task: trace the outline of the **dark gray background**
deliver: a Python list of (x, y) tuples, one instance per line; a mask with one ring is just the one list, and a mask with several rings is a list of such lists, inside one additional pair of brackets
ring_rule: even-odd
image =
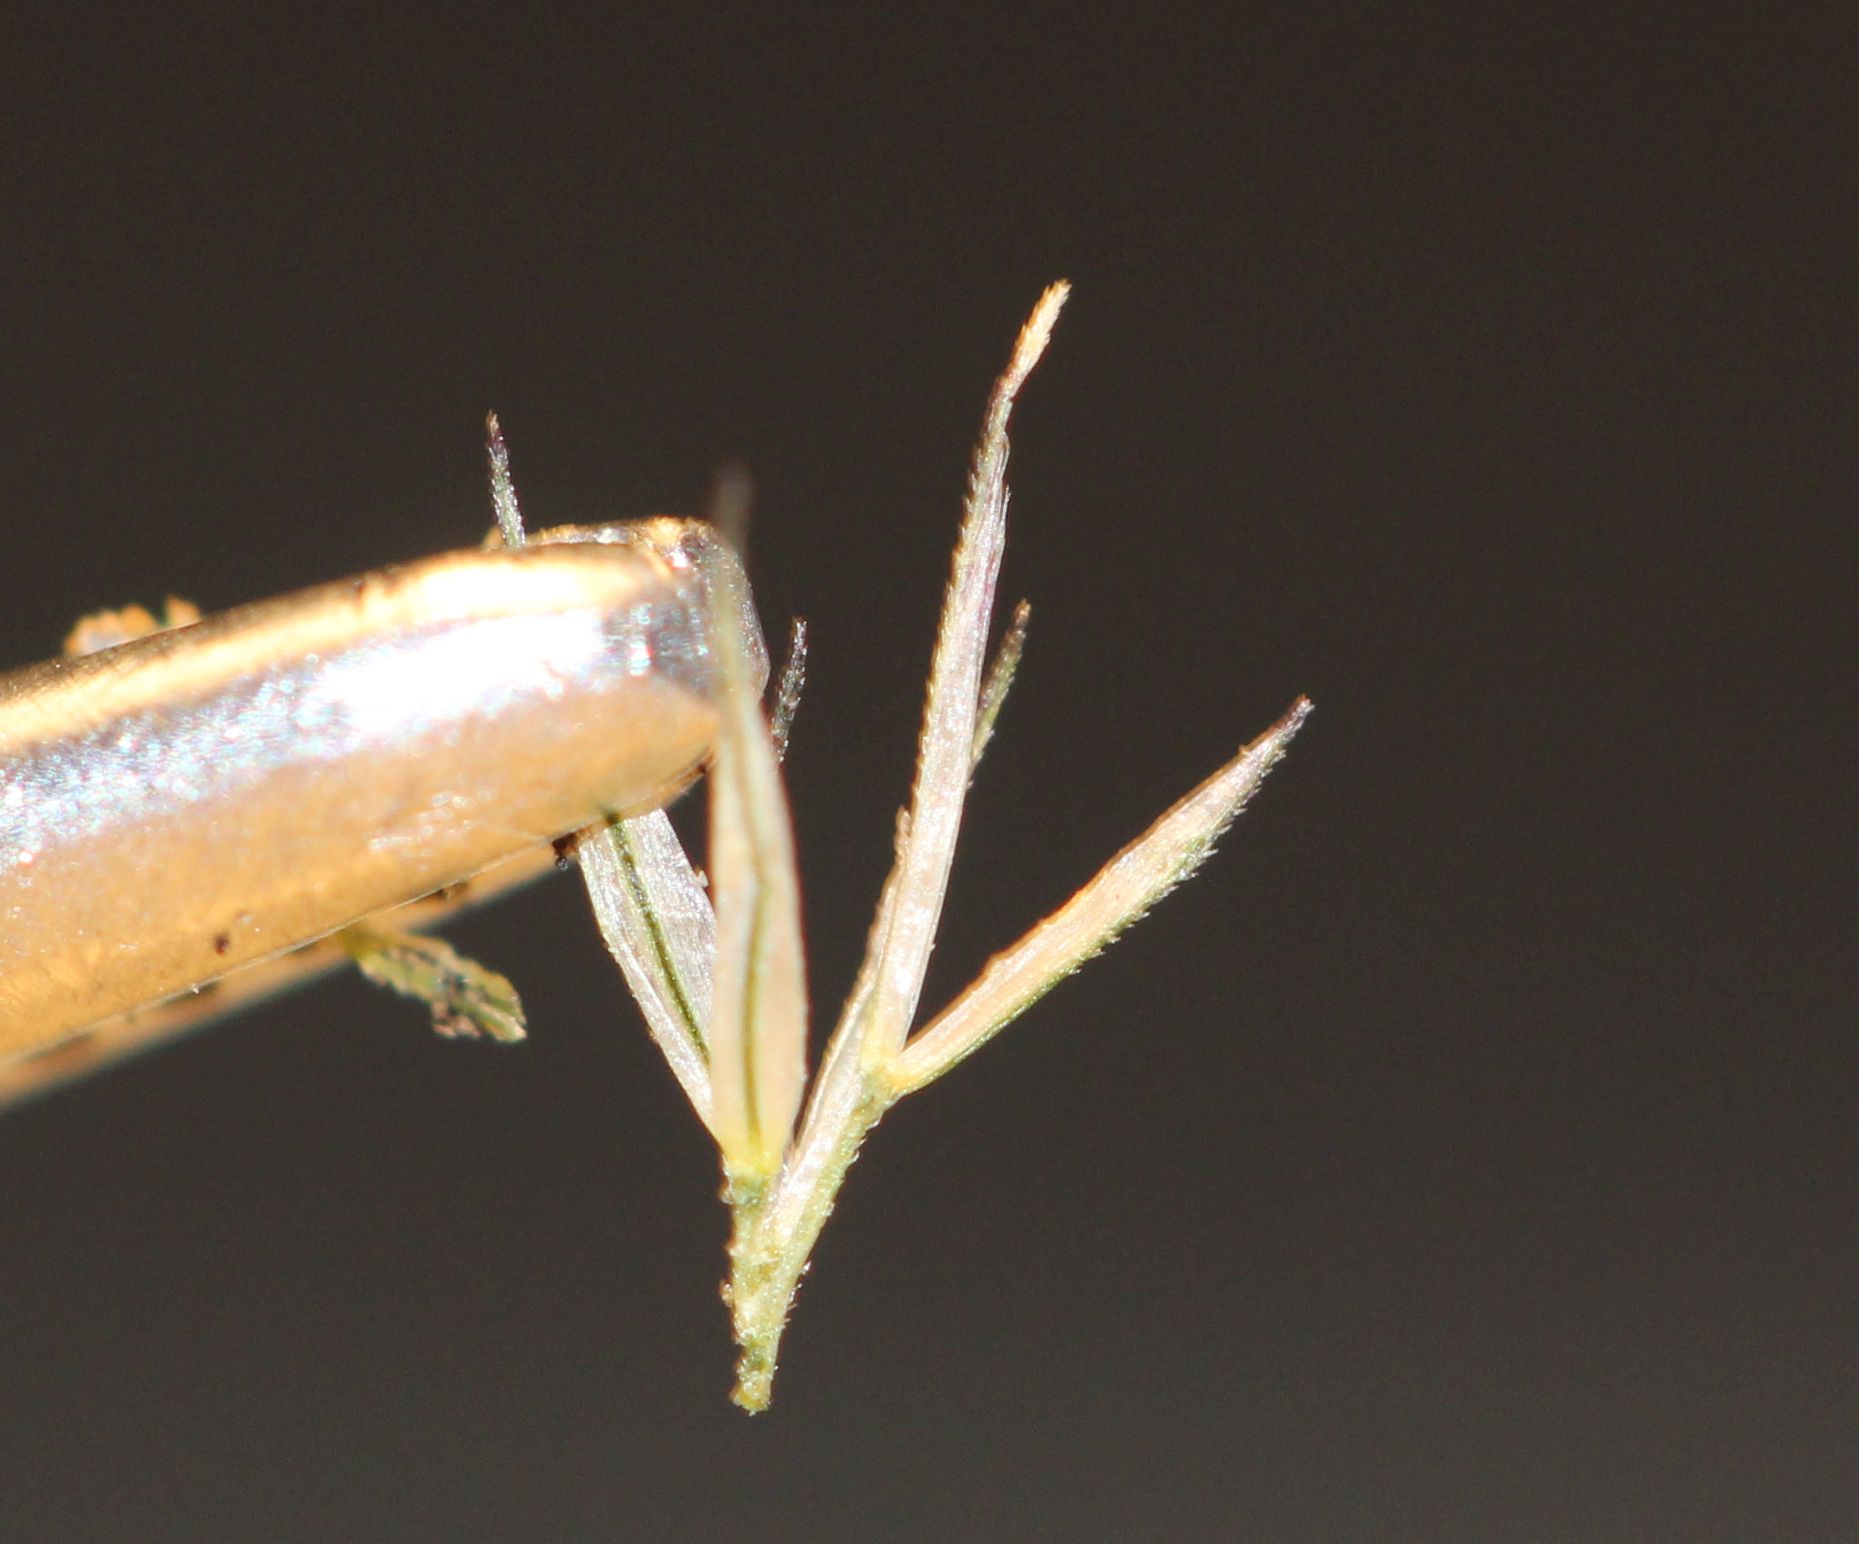
[(981, 777), (930, 996), (936, 1001), (1301, 690), (1319, 714), (1206, 876), (989, 1052), (887, 1122), (853, 1175), (798, 1309), (772, 1416), (731, 1409), (713, 1159), (601, 956), (577, 884), (551, 883), (457, 933), (526, 988), (535, 1034), (522, 1050), (439, 1043), (412, 1010), (344, 981), (281, 1004), (0, 1121), (0, 1531), (16, 1539), (1850, 1539), (1859, 1528), (1859, 982), (1853, 928), (1851, 604), (1859, 491), (1852, 28), (1839, 10), (1712, 28), (1708, 8), (1566, 16), (1285, 5), (1205, 18), (942, 9), (933, 22), (745, 7), (570, 22), (487, 8), (438, 22), (363, 10), (231, 23), (229, 6), (10, 31), (0, 344), (7, 664), (48, 655), (80, 610), (178, 591), (212, 608), (475, 540), (486, 523), (478, 424), (500, 408), (536, 522), (695, 508), (719, 459), (746, 458), (761, 487), (753, 563), (765, 614), (813, 619), (816, 665), (792, 763), (817, 997), (830, 1009), (848, 984), (909, 772), (918, 688), (983, 394), (1040, 286), (1065, 274), (1078, 290), (1021, 418), (1005, 591), (1036, 603), (1029, 663)]

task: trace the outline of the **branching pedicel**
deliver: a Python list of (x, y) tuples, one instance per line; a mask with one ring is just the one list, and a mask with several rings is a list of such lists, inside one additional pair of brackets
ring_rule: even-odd
[[(792, 833), (775, 748), (743, 663), (738, 596), (714, 597), (728, 687), (719, 744), (711, 771), (711, 873), (716, 909), (662, 812), (623, 822), (580, 842), (580, 861), (600, 927), (681, 1087), (719, 1145), (733, 1225), (727, 1295), (740, 1351), (734, 1400), (752, 1412), (768, 1406), (781, 1333), (807, 1260), (860, 1143), (889, 1107), (964, 1059), (1195, 870), (1276, 761), (1311, 709), (1301, 697), (1280, 721), (1178, 802), (1061, 907), (1003, 953), (943, 1012), (912, 1034), (969, 784), (1017, 659), (1026, 614), (1022, 607), (990, 670), (982, 668), (1007, 514), (1007, 422), (1016, 395), (1045, 348), (1068, 289), (1060, 282), (1040, 298), (992, 395), (975, 457), (930, 675), (912, 804), (899, 815), (895, 863), (880, 899), (863, 966), (809, 1090), (806, 1083), (807, 1001)], [(507, 541), (522, 538), (502, 440), (492, 433), (493, 492)]]

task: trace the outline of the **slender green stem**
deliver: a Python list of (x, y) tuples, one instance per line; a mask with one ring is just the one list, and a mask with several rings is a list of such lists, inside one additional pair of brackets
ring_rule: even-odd
[(841, 1186), (865, 1138), (889, 1104), (873, 1085), (836, 1125), (831, 1140), (807, 1169), (785, 1168), (771, 1190), (748, 1205), (732, 1203), (736, 1226), (730, 1249), (732, 1272), (726, 1296), (731, 1305), (739, 1354), (733, 1401), (752, 1414), (768, 1408), (781, 1338), (799, 1283)]

